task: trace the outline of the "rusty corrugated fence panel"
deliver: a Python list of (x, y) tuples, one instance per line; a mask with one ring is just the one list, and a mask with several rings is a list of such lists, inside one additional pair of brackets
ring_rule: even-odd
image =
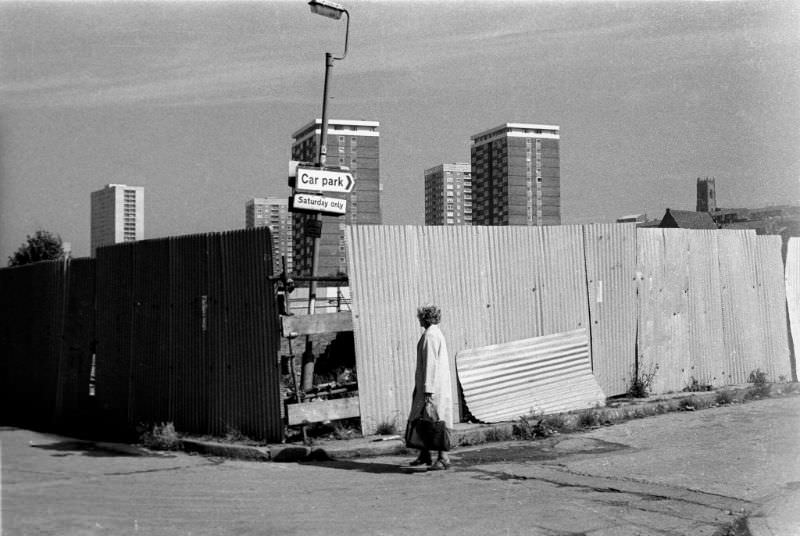
[(583, 226), (584, 236), (592, 358), (592, 369), (598, 382), (607, 396), (623, 395), (629, 388), (635, 367), (636, 351), (637, 299), (636, 268), (636, 224), (599, 224)]
[(465, 400), (472, 414), (482, 422), (499, 422), (513, 420), (525, 415), (546, 414), (591, 408), (605, 405), (605, 396), (591, 369), (589, 340), (586, 328), (580, 328), (572, 331), (462, 351), (456, 356), (460, 381), (463, 387)]
[(267, 279), (271, 263), (271, 242), (268, 228), (145, 241), (102, 248), (98, 251), (98, 324), (97, 395), (108, 419), (129, 429), (140, 423), (174, 422), (179, 431), (222, 435), (233, 428), (255, 439), (280, 440), (283, 434), (280, 414), (278, 346), (279, 342), (278, 319), (272, 291)]
[(234, 429), (248, 436), (273, 440), (281, 438), (283, 425), (280, 414), (279, 328), (274, 296), (268, 282), (271, 266), (271, 239), (268, 228), (228, 232), (218, 236), (211, 248), (212, 263), (219, 260), (218, 282), (211, 281), (208, 312), (210, 336), (217, 343), (209, 355), (216, 373), (212, 375), (212, 420), (209, 424), (213, 433), (222, 434)]
[(792, 365), (792, 379), (796, 382), (798, 378), (797, 369), (797, 357), (800, 352), (800, 238), (790, 238), (788, 242), (785, 271), (785, 278), (786, 294), (791, 335), (791, 340), (793, 344), (792, 353), (793, 360)]
[(71, 259), (68, 264), (67, 297), (65, 308), (63, 343), (59, 367), (59, 390), (57, 394), (56, 419), (57, 428), (64, 431), (79, 431), (92, 427), (89, 391), (93, 345), (95, 337), (95, 260), (91, 258)]
[(416, 343), (421, 333), (416, 317), (416, 308), (427, 301), (438, 304), (443, 310), (441, 328), (446, 337), (451, 360), (451, 371), (455, 379), (455, 354), (460, 350), (501, 343), (584, 327), (588, 324), (588, 318), (582, 232), (580, 226), (525, 227), (352, 226), (346, 231), (361, 409), (362, 430), (369, 434), (385, 421), (403, 426), (408, 415), (413, 387)]
[[(722, 303), (719, 268), (718, 236), (721, 231), (705, 230), (687, 231), (688, 265), (688, 273), (689, 335), (690, 367), (684, 376), (688, 375), (689, 385), (697, 384), (718, 387), (729, 383), (728, 373), (724, 353), (724, 337), (721, 311)], [(687, 386), (674, 386), (682, 388)]]
[(182, 236), (169, 238), (169, 337), (168, 344), (170, 373), (168, 387), (168, 419), (174, 422), (177, 429), (188, 432), (203, 433), (207, 430), (209, 389), (208, 384), (209, 373), (207, 339), (203, 325), (203, 302), (208, 293), (207, 287), (208, 267), (207, 235)]
[(4, 313), (4, 331), (3, 362), (5, 415), (7, 423), (38, 428), (52, 428), (55, 419), (59, 413), (59, 368), (63, 342), (65, 295), (68, 261), (42, 261), (32, 264), (0, 270), (0, 291)]
[(780, 376), (791, 377), (791, 365), (789, 360), (784, 301), (785, 297), (785, 287), (776, 283), (783, 274), (779, 237), (756, 236), (754, 232), (728, 231), (719, 235), (720, 269), (722, 285), (722, 306), (726, 355), (728, 366), (731, 371), (731, 383), (746, 383), (752, 371), (759, 369), (766, 372), (770, 381), (776, 381)]
[(737, 382), (741, 375), (726, 356), (725, 345), (726, 330), (732, 328), (724, 323), (726, 305), (723, 266), (730, 266), (721, 250), (728, 248), (727, 255), (741, 245), (745, 233), (728, 231), (669, 229), (637, 229), (638, 262), (642, 276), (639, 287), (639, 376), (655, 372), (652, 392), (659, 393), (681, 390), (696, 385), (709, 385), (718, 386)]
[(133, 253), (134, 243), (125, 243), (112, 246), (98, 248), (96, 255), (96, 281), (97, 339), (95, 372), (96, 384), (95, 394), (97, 405), (101, 412), (103, 428), (113, 433), (125, 432), (128, 426), (131, 366), (131, 340), (133, 305)]
[(782, 238), (777, 235), (754, 236), (755, 257), (758, 261), (755, 266), (757, 279), (759, 283), (759, 311), (755, 314), (761, 319), (764, 347), (763, 351), (767, 364), (766, 372), (770, 381), (784, 381), (791, 379), (792, 375), (786, 303), (786, 288), (784, 278), (784, 264), (781, 251), (782, 247)]

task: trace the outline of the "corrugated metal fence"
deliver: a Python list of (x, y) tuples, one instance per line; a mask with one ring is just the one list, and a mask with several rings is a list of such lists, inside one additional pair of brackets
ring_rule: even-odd
[(779, 237), (757, 237), (753, 232), (637, 229), (632, 225), (607, 224), (601, 225), (545, 227), (427, 227), (375, 226), (349, 227), (346, 231), (363, 431), (370, 432), (383, 422), (403, 423), (410, 405), (415, 361), (414, 343), (421, 333), (414, 312), (424, 302), (435, 302), (443, 308), (442, 329), (447, 338), (452, 361), (458, 351), (589, 327), (593, 372), (608, 397), (625, 393), (638, 369), (639, 374), (657, 369), (653, 392), (679, 391), (694, 381), (716, 385), (747, 382), (749, 373), (760, 367), (772, 381), (791, 375)]
[(69, 430), (79, 428), (87, 417), (89, 397), (88, 389), (92, 355), (91, 342), (94, 337), (94, 262), (90, 259), (51, 261), (0, 270), (0, 394), (0, 415), (3, 423), (39, 429)]
[(586, 273), (583, 249), (583, 229), (578, 226), (524, 227), (466, 227), (354, 226), (347, 229), (349, 268), (361, 412), (362, 430), (368, 433), (384, 422), (405, 423), (414, 380), (415, 341), (421, 335), (415, 309), (424, 302), (436, 302), (443, 310), (442, 328), (447, 338), (453, 376), (455, 372), (454, 356), (462, 350), (534, 337), (588, 326)]
[(141, 423), (171, 421), (179, 431), (221, 435), (233, 429), (253, 438), (276, 440), (282, 437), (279, 385), (279, 340), (278, 319), (272, 290), (267, 279), (272, 266), (269, 229), (258, 229), (145, 241), (100, 249), (97, 254), (97, 402), (111, 423), (124, 423), (129, 428)]
[[(129, 431), (138, 424), (173, 421), (179, 431), (222, 435), (233, 429), (256, 439), (281, 440), (283, 432), (280, 410), (279, 327), (273, 292), (267, 278), (271, 275), (271, 250), (269, 229), (258, 229), (150, 240), (101, 248), (96, 259), (50, 262), (0, 270), (1, 330), (3, 353), (0, 366), (4, 422), (48, 428), (76, 426), (84, 422), (94, 400), (105, 430)], [(96, 341), (96, 397), (88, 397), (93, 341)]]

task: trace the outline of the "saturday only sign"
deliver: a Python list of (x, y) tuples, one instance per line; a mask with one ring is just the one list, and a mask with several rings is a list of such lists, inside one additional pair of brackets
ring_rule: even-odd
[(295, 193), (292, 199), (293, 201), (291, 209), (318, 212), (337, 215), (344, 215), (346, 212), (347, 201), (343, 199), (334, 198), (302, 193)]

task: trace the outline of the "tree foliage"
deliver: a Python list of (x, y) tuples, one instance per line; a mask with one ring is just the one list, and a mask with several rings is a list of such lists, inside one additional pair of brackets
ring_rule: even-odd
[(45, 260), (51, 260), (63, 258), (64, 254), (61, 237), (43, 229), (38, 231), (32, 236), (28, 235), (25, 243), (21, 244), (18, 250), (9, 259), (8, 266), (19, 266)]

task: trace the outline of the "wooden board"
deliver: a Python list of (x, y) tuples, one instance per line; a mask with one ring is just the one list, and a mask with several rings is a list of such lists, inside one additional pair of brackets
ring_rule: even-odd
[(328, 400), (320, 400), (315, 402), (292, 404), (287, 404), (287, 421), (290, 426), (308, 423), (322, 422), (326, 421), (351, 418), (360, 416), (359, 399), (356, 395), (355, 397), (344, 398)]
[(323, 333), (330, 333), (348, 331), (353, 331), (352, 317), (352, 313), (348, 311), (343, 312), (303, 315), (281, 316), (282, 335), (283, 337), (307, 335)]

